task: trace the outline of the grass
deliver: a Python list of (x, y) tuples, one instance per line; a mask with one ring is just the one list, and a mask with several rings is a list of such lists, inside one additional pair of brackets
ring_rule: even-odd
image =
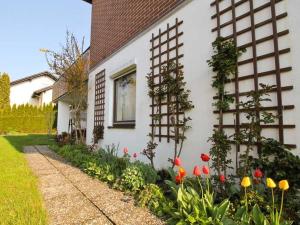
[(22, 152), (23, 146), (30, 145), (45, 145), (52, 144), (53, 140), (46, 135), (21, 135), (17, 136), (0, 136), (0, 225), (38, 225), (47, 224), (47, 216), (45, 211), (40, 193), (37, 186), (37, 179), (33, 174), (28, 166), (25, 158)]

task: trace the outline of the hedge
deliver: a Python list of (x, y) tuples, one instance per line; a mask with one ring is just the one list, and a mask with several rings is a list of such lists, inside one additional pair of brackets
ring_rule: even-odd
[(13, 132), (28, 133), (46, 133), (52, 130), (54, 121), (55, 113), (54, 108), (52, 104), (40, 106), (40, 107), (27, 104), (25, 105), (20, 105), (18, 106), (14, 105), (11, 107), (7, 107), (6, 109), (0, 110), (0, 134), (4, 134)]

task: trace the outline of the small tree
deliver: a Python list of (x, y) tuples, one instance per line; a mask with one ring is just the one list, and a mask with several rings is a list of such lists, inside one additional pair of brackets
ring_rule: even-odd
[(75, 135), (77, 143), (83, 143), (84, 141), (83, 133), (81, 127), (81, 117), (82, 113), (87, 107), (87, 85), (86, 81), (88, 76), (88, 70), (89, 60), (84, 54), (84, 38), (80, 45), (75, 37), (75, 36), (67, 31), (66, 38), (66, 42), (64, 46), (62, 46), (61, 52), (56, 52), (49, 50), (42, 49), (41, 51), (45, 53), (48, 64), (50, 68), (53, 72), (61, 77), (66, 82), (67, 86), (67, 92), (70, 97), (70, 102), (72, 109), (73, 113), (72, 113), (75, 126)]
[(8, 74), (7, 73), (3, 73), (2, 76), (0, 72), (0, 110), (6, 108), (10, 106), (10, 78)]

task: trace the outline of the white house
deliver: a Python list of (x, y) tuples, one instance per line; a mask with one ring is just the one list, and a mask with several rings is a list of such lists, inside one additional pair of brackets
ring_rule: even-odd
[(52, 102), (52, 86), (57, 79), (56, 77), (49, 73), (50, 72), (45, 71), (13, 81), (10, 84), (10, 104), (12, 105), (30, 104), (40, 106), (44, 104), (48, 104)]
[[(240, 102), (250, 90), (256, 90), (258, 82), (277, 86), (269, 92), (272, 100), (258, 111), (272, 111), (280, 117), (273, 125), (262, 125), (264, 135), (278, 140), (282, 143), (296, 149), (294, 154), (299, 154), (300, 138), (300, 65), (298, 61), (300, 57), (300, 5), (298, 0), (175, 0), (130, 1), (114, 2), (108, 0), (85, 0), (93, 5), (90, 56), (91, 61), (88, 84), (87, 135), (87, 144), (93, 143), (93, 129), (100, 126), (104, 129), (103, 138), (99, 140), (99, 145), (104, 146), (114, 143), (120, 145), (120, 149), (127, 146), (130, 153), (139, 152), (145, 148), (149, 139), (148, 134), (151, 130), (151, 114), (154, 114), (152, 99), (148, 96), (147, 77), (149, 73), (157, 77), (161, 76), (162, 66), (173, 60), (182, 67), (187, 86), (191, 91), (191, 99), (196, 107), (189, 112), (192, 127), (186, 134), (187, 138), (183, 147), (182, 159), (188, 170), (198, 163), (200, 154), (209, 151), (211, 145), (208, 141), (219, 116), (212, 106), (216, 92), (211, 86), (214, 74), (208, 66), (207, 61), (213, 54), (211, 45), (218, 35), (233, 40), (237, 46), (246, 48), (247, 52), (239, 59), (237, 76), (226, 85), (226, 90), (233, 96), (236, 103)], [(156, 140), (158, 144), (155, 163), (159, 167), (166, 167), (173, 151), (173, 145), (170, 139), (170, 120), (166, 107), (160, 106), (161, 128)], [(246, 121), (242, 111), (237, 108), (237, 104), (232, 104), (229, 110), (223, 113), (223, 122), (222, 127), (229, 134), (242, 127)], [(233, 166), (241, 153), (232, 145)], [(242, 152), (245, 147), (239, 146)]]

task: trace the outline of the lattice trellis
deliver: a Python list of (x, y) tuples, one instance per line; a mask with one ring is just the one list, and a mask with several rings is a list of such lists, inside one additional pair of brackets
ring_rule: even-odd
[[(151, 42), (151, 50), (150, 48), (151, 56), (150, 60), (151, 62), (151, 76), (153, 83), (153, 89), (159, 89), (162, 84), (163, 68), (166, 67), (168, 72), (172, 72), (177, 77), (179, 72), (183, 67), (181, 61), (183, 57), (182, 50), (183, 44), (181, 40), (183, 33), (180, 29), (184, 21), (180, 21), (176, 18), (175, 24), (171, 26), (168, 22), (167, 27), (163, 32), (160, 28), (159, 32), (156, 36), (153, 32), (150, 42)], [(152, 127), (152, 135), (155, 131), (155, 137), (159, 138), (160, 142), (162, 138), (166, 138), (168, 143), (174, 136), (171, 130), (171, 124), (170, 120), (171, 114), (174, 115), (174, 111), (172, 114), (170, 111), (170, 96), (167, 96), (165, 100), (156, 103), (153, 97), (151, 106), (152, 112), (151, 111), (152, 122), (150, 126)], [(175, 111), (176, 121), (179, 121), (182, 114), (178, 109)], [(169, 67), (171, 63), (176, 65), (171, 68)], [(154, 118), (158, 118), (159, 118), (157, 124)], [(180, 126), (179, 124), (176, 125)]]
[[(274, 95), (272, 99), (272, 105), (254, 109), (258, 116), (261, 111), (269, 111), (276, 112), (279, 117), (275, 124), (261, 125), (262, 129), (271, 129), (276, 131), (279, 142), (293, 148), (297, 147), (291, 143), (285, 143), (285, 130), (295, 128), (295, 124), (284, 124), (284, 116), (286, 111), (294, 109), (294, 105), (283, 105), (283, 94), (293, 89), (293, 85), (283, 85), (282, 80), (282, 75), (287, 73), (293, 69), (289, 66), (283, 66), (281, 58), (290, 53), (290, 48), (280, 48), (280, 38), (284, 38), (289, 33), (288, 29), (279, 30), (278, 24), (281, 20), (287, 17), (287, 13), (278, 10), (277, 5), (284, 0), (215, 0), (210, 5), (215, 8), (215, 13), (211, 18), (216, 22), (216, 26), (212, 30), (217, 36), (221, 36), (227, 39), (233, 39), (238, 48), (246, 48), (249, 55), (239, 60), (238, 65), (238, 71), (235, 77), (225, 86), (232, 86), (230, 95), (235, 98), (235, 102), (230, 110), (224, 111), (220, 116), (224, 117), (231, 114), (235, 122), (228, 123), (224, 123), (220, 126), (224, 129), (233, 129), (237, 134), (244, 125), (242, 121), (244, 109), (240, 109), (238, 103), (252, 90), (243, 90), (245, 86), (252, 85), (255, 91), (259, 91), (259, 83), (265, 83), (267, 81), (277, 86), (269, 93)], [(240, 146), (236, 146), (239, 152)], [(214, 113), (219, 114), (216, 110)], [(214, 126), (219, 128), (219, 125)]]
[[(95, 76), (95, 99), (94, 118), (94, 129), (98, 127), (102, 127), (103, 130), (104, 124), (104, 120), (105, 100), (105, 70), (103, 70)], [(103, 131), (100, 138), (103, 139)]]

